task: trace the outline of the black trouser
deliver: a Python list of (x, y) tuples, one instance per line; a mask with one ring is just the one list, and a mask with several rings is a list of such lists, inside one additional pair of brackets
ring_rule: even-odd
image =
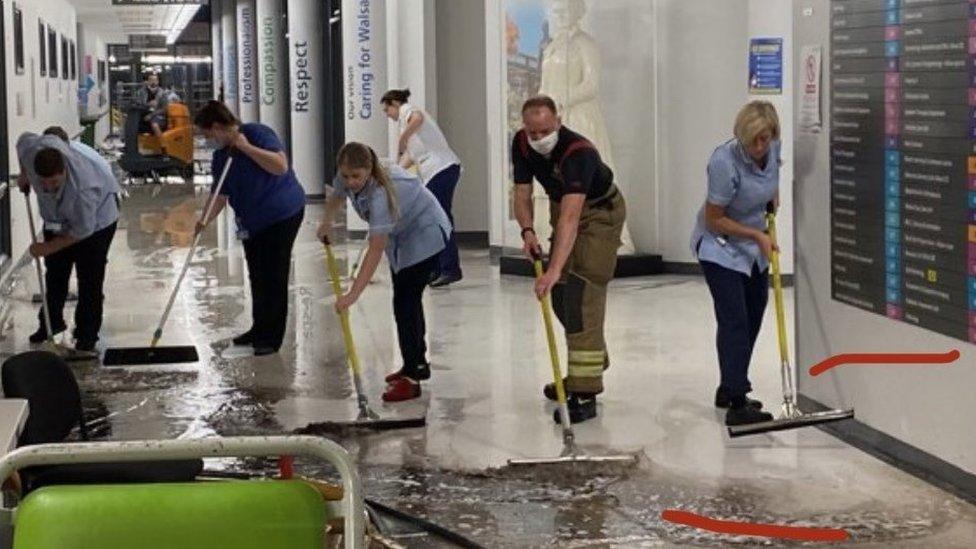
[(461, 165), (454, 164), (435, 175), (427, 185), (428, 190), (430, 190), (447, 215), (452, 225), (452, 232), (445, 248), (440, 255), (438, 268), (435, 272), (442, 276), (462, 276), (459, 255), (454, 228), (454, 218), (452, 212), (453, 197), (461, 175)]
[(426, 327), (422, 301), (423, 293), (429, 282), (431, 276), (439, 267), (439, 254), (435, 254), (422, 262), (392, 274), (393, 288), (393, 306), (397, 329), (399, 345), (403, 362), (403, 373), (409, 377), (419, 365), (427, 364), (426, 353)]
[(304, 216), (304, 209), (296, 215), (272, 225), (243, 241), (246, 259), (248, 267), (252, 298), (252, 326), (251, 331), (254, 347), (270, 347), (276, 349), (280, 348), (285, 334), (288, 308), (288, 288), (292, 249)]
[(743, 403), (746, 395), (752, 388), (747, 375), (755, 343), (759, 333), (768, 299), (768, 270), (761, 272), (755, 264), (750, 277), (709, 261), (700, 261), (713, 299), (717, 325), (717, 346), (721, 377), (720, 387), (735, 405)]
[[(52, 330), (59, 331), (65, 327), (63, 312), (68, 292), (70, 276), (74, 267), (78, 282), (78, 301), (74, 317), (75, 324), (74, 336), (77, 341), (89, 343), (97, 341), (102, 322), (104, 297), (103, 289), (109, 250), (116, 231), (117, 222), (43, 259), (46, 269), (45, 280), (48, 308), (50, 312)], [(45, 241), (57, 237), (55, 233), (44, 231)], [(38, 316), (42, 326), (44, 325), (44, 310), (42, 306)]]

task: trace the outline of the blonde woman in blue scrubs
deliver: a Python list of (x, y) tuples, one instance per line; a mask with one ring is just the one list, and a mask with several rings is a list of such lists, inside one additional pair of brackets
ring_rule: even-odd
[(753, 101), (741, 110), (735, 121), (734, 138), (716, 148), (708, 163), (707, 198), (698, 215), (691, 243), (692, 249), (701, 265), (713, 299), (718, 328), (716, 340), (721, 379), (715, 398), (716, 407), (727, 409), (725, 424), (731, 426), (772, 420), (772, 415), (762, 410), (762, 403), (747, 397), (752, 388), (747, 374), (768, 299), (768, 278), (769, 258), (777, 246), (767, 233), (764, 216), (768, 202), (778, 203), (780, 156), (780, 124), (774, 105), (765, 101)]

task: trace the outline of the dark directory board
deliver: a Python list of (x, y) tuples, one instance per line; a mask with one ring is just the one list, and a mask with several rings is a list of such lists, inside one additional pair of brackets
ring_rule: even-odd
[(833, 0), (831, 4), (831, 261), (832, 299), (976, 344), (976, 0)]

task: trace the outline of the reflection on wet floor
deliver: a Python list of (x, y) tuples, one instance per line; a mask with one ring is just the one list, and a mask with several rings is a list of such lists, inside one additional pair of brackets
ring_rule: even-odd
[[(578, 442), (591, 452), (638, 451), (644, 455), (636, 469), (595, 471), (564, 466), (505, 469), (508, 458), (558, 454), (562, 441), (539, 391), (548, 373), (544, 338), (528, 280), (499, 277), (484, 251), (464, 252), (465, 281), (427, 296), (433, 375), (420, 401), (389, 407), (379, 402), (383, 373), (398, 367), (388, 276), (384, 272), (352, 310), (353, 328), (366, 370), (365, 386), (374, 408), (386, 417), (427, 416), (427, 428), (375, 433), (329, 431), (358, 459), (369, 498), (450, 527), (488, 547), (702, 547), (795, 545), (761, 539), (725, 537), (667, 523), (659, 517), (664, 509), (677, 508), (728, 520), (845, 528), (861, 547), (971, 547), (976, 535), (976, 508), (811, 429), (730, 442), (724, 435), (719, 415), (708, 405), (716, 377), (707, 289), (694, 277), (670, 277), (616, 282), (611, 289), (609, 338), (613, 363), (599, 418), (578, 428)], [(321, 248), (313, 236), (322, 206), (311, 204), (294, 251), (289, 332), (280, 355), (256, 358), (229, 340), (249, 327), (250, 309), (242, 250), (227, 225), (211, 227), (182, 287), (161, 345), (196, 345), (200, 364), (116, 368), (76, 365), (88, 422), (99, 439), (167, 438), (305, 432), (316, 423), (355, 418), (356, 408)], [(189, 204), (202, 204), (204, 190), (177, 185), (132, 187), (110, 260), (102, 346), (139, 346), (147, 344), (186, 252), (177, 230)], [(24, 270), (10, 296), (13, 327), (0, 344), (5, 356), (28, 349), (27, 335), (35, 329), (32, 276)], [(757, 352), (753, 381), (765, 402), (775, 402), (778, 383), (769, 321)], [(263, 473), (274, 467), (263, 460), (228, 460), (210, 464), (211, 468)], [(407, 547), (440, 547), (429, 536), (397, 538)], [(321, 465), (298, 462), (299, 474), (331, 476)], [(359, 246), (338, 244), (341, 260), (357, 256)]]

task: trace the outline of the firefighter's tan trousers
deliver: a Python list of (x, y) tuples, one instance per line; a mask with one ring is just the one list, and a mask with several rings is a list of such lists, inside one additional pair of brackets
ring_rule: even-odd
[[(582, 211), (577, 238), (561, 279), (552, 290), (554, 311), (564, 328), (568, 347), (568, 374), (566, 388), (569, 392), (598, 393), (603, 391), (603, 372), (610, 365), (604, 334), (607, 287), (615, 272), (622, 231), (626, 217), (626, 206), (623, 196), (614, 188), (607, 194), (613, 198), (588, 202)], [(558, 219), (558, 203), (552, 203), (550, 221), (554, 226)]]

